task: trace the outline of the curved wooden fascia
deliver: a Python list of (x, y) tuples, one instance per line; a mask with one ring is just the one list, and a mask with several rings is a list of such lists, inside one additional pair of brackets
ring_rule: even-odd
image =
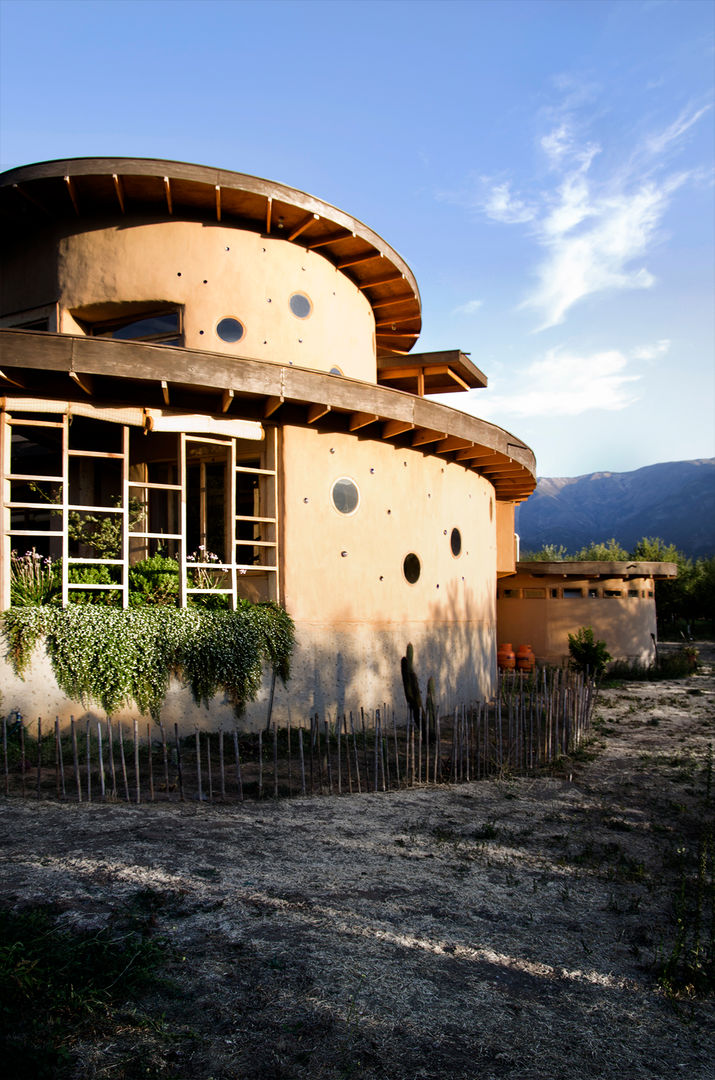
[[(237, 358), (200, 350), (24, 330), (1, 330), (0, 335), (0, 367), (7, 379), (0, 382), (0, 394), (5, 386), (9, 396), (21, 394), (23, 385), (28, 396), (52, 396), (33, 380), (32, 373), (66, 374), (75, 386), (78, 376), (91, 380), (107, 380), (101, 399), (107, 401), (107, 387), (119, 399), (142, 397), (147, 384), (162, 385), (171, 397), (173, 388), (191, 388), (216, 394), (215, 404), (208, 398), (206, 412), (221, 415), (226, 391), (230, 391), (234, 402), (244, 399), (263, 401), (263, 417), (281, 423), (280, 408), (288, 404), (306, 409), (303, 422), (317, 423), (322, 416), (343, 416), (347, 432), (354, 417), (356, 427), (366, 426), (365, 435), (378, 439), (402, 438), (411, 446), (415, 433), (436, 432), (440, 437), (418, 446), (421, 452), (432, 455), (461, 454), (465, 443), (475, 447), (475, 456), (458, 462), (490, 479), (498, 499), (517, 502), (527, 498), (536, 486), (534, 453), (518, 439), (500, 427), (447, 406), (394, 389), (309, 369), (285, 366), (248, 357)], [(444, 439), (455, 439), (454, 449), (444, 446)]]
[[(145, 178), (156, 181), (155, 209), (169, 218), (179, 217), (183, 209), (216, 220), (217, 192), (233, 192), (261, 197), (273, 210), (267, 214), (267, 222), (273, 219), (272, 236), (312, 250), (334, 266), (366, 294), (371, 306), (390, 299), (391, 290), (408, 288), (412, 295), (412, 306), (404, 315), (412, 317), (410, 329), (420, 331), (421, 300), (416, 279), (406, 262), (386, 241), (362, 221), (307, 193), (280, 183), (249, 175), (193, 164), (157, 159), (111, 158), (79, 158), (49, 161), (19, 167), (0, 174), (0, 189), (8, 198), (14, 189), (46, 216), (55, 216), (42, 202), (42, 185), (69, 180), (65, 217), (81, 221), (83, 212), (82, 191), (76, 192), (74, 182), (81, 180), (91, 196), (91, 182), (101, 183), (106, 193), (114, 178)], [(301, 215), (314, 215), (315, 224), (333, 238), (331, 243), (339, 246), (343, 241), (359, 248), (346, 255), (331, 252), (331, 246), (316, 241), (312, 230), (296, 220), (288, 223), (282, 235), (274, 227), (281, 207), (299, 211)], [(102, 204), (106, 212), (108, 204), (119, 218), (130, 211), (130, 201), (123, 196)], [(180, 195), (169, 196), (173, 182), (191, 185), (192, 199), (184, 204)], [(232, 225), (229, 214), (222, 220)], [(289, 241), (291, 232), (295, 232), (295, 240)]]

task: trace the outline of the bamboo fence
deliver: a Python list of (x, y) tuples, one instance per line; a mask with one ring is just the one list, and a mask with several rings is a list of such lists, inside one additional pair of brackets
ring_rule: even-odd
[(279, 728), (275, 725), (258, 732), (194, 730), (193, 735), (180, 735), (178, 727), (134, 721), (129, 729), (110, 719), (71, 719), (68, 729), (41, 719), (29, 723), (18, 715), (2, 718), (2, 753), (5, 796), (80, 802), (117, 801), (132, 803), (167, 801), (237, 802), (295, 796), (340, 795), (391, 791), (429, 784), (458, 784), (506, 774), (528, 774), (574, 751), (589, 731), (595, 693), (594, 681), (560, 669), (543, 669), (528, 677), (517, 672), (501, 674), (496, 699), (458, 706), (448, 712), (440, 711), (431, 730), (425, 715), (400, 717), (390, 705), (346, 712), (330, 718), (312, 714), (303, 726)]

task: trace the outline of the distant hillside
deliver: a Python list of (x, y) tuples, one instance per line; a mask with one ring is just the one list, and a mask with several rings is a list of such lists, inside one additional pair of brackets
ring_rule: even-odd
[(571, 552), (595, 541), (605, 541), (614, 537), (629, 551), (642, 536), (660, 537), (692, 557), (715, 554), (715, 458), (657, 464), (624, 473), (601, 472), (572, 478), (540, 478), (535, 493), (518, 510), (517, 525), (522, 550), (537, 550), (547, 543), (563, 545)]

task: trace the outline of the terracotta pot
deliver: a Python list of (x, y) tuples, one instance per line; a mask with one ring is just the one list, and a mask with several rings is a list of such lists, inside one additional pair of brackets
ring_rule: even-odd
[(516, 663), (517, 667), (520, 671), (529, 672), (533, 671), (535, 664), (535, 655), (530, 645), (520, 645), (517, 650), (516, 655)]
[(516, 663), (516, 658), (511, 643), (506, 643), (499, 646), (497, 655), (498, 665), (500, 670), (514, 670)]

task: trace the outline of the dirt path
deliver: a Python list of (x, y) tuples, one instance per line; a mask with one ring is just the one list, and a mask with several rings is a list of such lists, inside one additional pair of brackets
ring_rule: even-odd
[(3, 859), (0, 901), (14, 905), (54, 899), (69, 923), (103, 926), (120, 912), (139, 911), (177, 949), (168, 969), (175, 984), (142, 1005), (160, 1021), (127, 1020), (111, 1039), (77, 1047), (76, 1078), (160, 1077), (235, 1080), (361, 1077), (408, 1080), (563, 1080), (577, 1078), (713, 1080), (712, 1001), (676, 1011), (654, 982), (653, 962), (672, 939), (672, 903), (678, 877), (672, 853), (688, 841), (702, 805), (704, 761), (714, 734), (715, 689), (710, 648), (706, 672), (682, 683), (634, 684), (600, 693), (596, 748), (565, 764), (563, 774), (404, 792), (246, 804), (242, 807), (63, 805), (0, 800)]

